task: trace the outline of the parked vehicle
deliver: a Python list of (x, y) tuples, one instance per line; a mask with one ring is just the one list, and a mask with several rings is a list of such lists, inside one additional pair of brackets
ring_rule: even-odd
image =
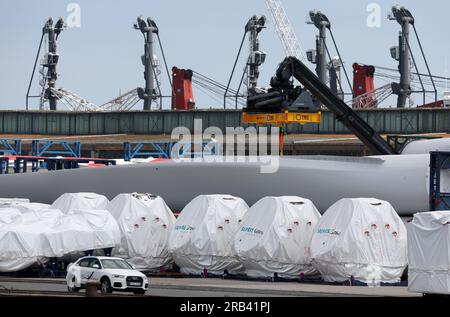
[(101, 293), (106, 294), (113, 291), (132, 292), (136, 294), (144, 294), (148, 287), (148, 279), (144, 274), (134, 269), (135, 268), (123, 259), (115, 257), (93, 256), (87, 256), (79, 259), (74, 263), (72, 263), (68, 266), (66, 280), (69, 292), (77, 292), (81, 289), (86, 287), (86, 284), (90, 281), (99, 282)]

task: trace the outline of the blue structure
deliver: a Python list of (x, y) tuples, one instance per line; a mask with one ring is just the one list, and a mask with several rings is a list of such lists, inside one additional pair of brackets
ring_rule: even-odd
[[(36, 156), (40, 157), (45, 156), (58, 156), (81, 157), (81, 145), (80, 141), (74, 141), (52, 140), (32, 140), (32, 156)], [(62, 150), (57, 150), (51, 149), (54, 145), (58, 145), (64, 149)]]
[[(40, 169), (44, 168), (50, 171), (55, 170), (79, 168), (79, 164), (83, 163), (87, 164), (92, 163), (103, 166), (116, 165), (116, 160), (97, 158), (81, 158), (81, 145), (80, 141), (48, 140), (32, 140), (32, 156), (21, 155), (22, 149), (22, 139), (0, 139), (0, 154), (8, 154), (4, 156), (0, 156), (0, 174), (9, 174), (9, 161), (13, 161), (13, 165), (14, 173), (25, 173), (28, 169), (28, 163), (31, 163), (31, 171), (36, 172)], [(59, 146), (59, 150), (51, 149), (54, 145)], [(63, 157), (55, 157), (57, 156), (65, 156)]]
[(21, 155), (22, 147), (22, 141), (23, 140), (19, 139), (2, 138), (1, 140), (0, 138), (0, 154), (15, 155)]
[(32, 172), (36, 172), (40, 169), (44, 168), (50, 171), (58, 170), (67, 169), (79, 168), (79, 163), (91, 163), (108, 166), (113, 165), (117, 165), (115, 160), (96, 158), (86, 158), (66, 157), (62, 158), (48, 157), (20, 156), (16, 156), (14, 159), (14, 173), (26, 173), (28, 168), (27, 165), (30, 162), (32, 166)]
[(450, 152), (430, 152), (430, 211), (445, 210), (450, 210), (450, 193), (441, 192), (441, 170), (450, 170)]
[[(172, 142), (168, 142), (160, 141), (153, 142), (149, 141), (150, 142), (124, 142), (124, 160), (129, 161), (136, 157), (144, 157), (155, 156), (159, 158), (170, 158), (170, 155), (172, 147)], [(149, 150), (143, 150), (144, 146), (149, 147)]]
[[(202, 157), (206, 155), (219, 155), (220, 153), (219, 143), (215, 141), (195, 141), (191, 142), (171, 141), (148, 141), (144, 142), (124, 142), (124, 160), (129, 161), (134, 158), (139, 157), (153, 157), (169, 159), (170, 158), (185, 158)], [(200, 151), (196, 151), (196, 146), (200, 145)], [(147, 150), (144, 149), (145, 146)]]

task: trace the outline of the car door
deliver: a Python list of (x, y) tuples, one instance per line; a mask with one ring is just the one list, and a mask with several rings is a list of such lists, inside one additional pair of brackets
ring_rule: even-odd
[(78, 264), (79, 268), (80, 282), (82, 285), (86, 284), (87, 279), (92, 269), (88, 267), (91, 261), (91, 258), (86, 258), (81, 260), (80, 260)]
[(97, 281), (101, 278), (102, 270), (102, 266), (100, 262), (97, 258), (93, 258), (89, 263), (90, 273), (89, 280), (93, 281)]

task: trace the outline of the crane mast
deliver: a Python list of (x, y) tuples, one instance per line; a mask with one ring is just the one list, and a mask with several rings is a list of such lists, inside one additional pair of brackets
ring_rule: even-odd
[(282, 44), (284, 51), (286, 57), (293, 56), (304, 62), (306, 61), (303, 51), (290, 22), (282, 4), (281, 0), (266, 0), (266, 4), (274, 22), (278, 36)]
[(245, 32), (250, 34), (249, 37), (250, 44), (249, 47), (249, 55), (247, 63), (247, 78), (246, 82), (247, 90), (247, 95), (252, 95), (256, 93), (257, 89), (257, 83), (259, 76), (259, 67), (265, 62), (266, 52), (260, 51), (258, 35), (265, 27), (266, 17), (264, 16), (260, 16), (254, 15), (248, 22), (245, 28)]

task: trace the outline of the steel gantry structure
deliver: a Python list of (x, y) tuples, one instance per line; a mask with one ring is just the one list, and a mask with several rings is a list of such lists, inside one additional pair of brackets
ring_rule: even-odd
[(265, 2), (274, 22), (278, 36), (282, 44), (284, 51), (286, 57), (293, 56), (304, 62), (306, 61), (305, 55), (300, 43), (296, 36), (293, 28), (290, 22), (282, 4), (281, 0), (266, 0)]

